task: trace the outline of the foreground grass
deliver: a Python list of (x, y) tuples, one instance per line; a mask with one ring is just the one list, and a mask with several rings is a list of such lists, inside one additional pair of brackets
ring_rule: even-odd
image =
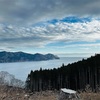
[(40, 92), (30, 93), (24, 90), (24, 89), (13, 87), (6, 86), (4, 85), (0, 85), (0, 100), (57, 100), (58, 94), (57, 92), (51, 91), (46, 91)]
[[(0, 100), (58, 100), (59, 92), (55, 91), (57, 92), (53, 91), (45, 91), (41, 92), (29, 93), (22, 89), (18, 88), (11, 87), (5, 86), (0, 86)], [(88, 92), (82, 92), (79, 94), (80, 98), (80, 100), (100, 100), (100, 93), (96, 93), (90, 92), (86, 91)]]
[(92, 93), (84, 92), (80, 94), (80, 96), (81, 100), (100, 100), (100, 93), (94, 93), (90, 92)]

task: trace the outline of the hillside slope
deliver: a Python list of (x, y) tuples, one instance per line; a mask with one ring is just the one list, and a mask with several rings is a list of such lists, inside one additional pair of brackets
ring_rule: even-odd
[(26, 85), (27, 83), (27, 88), (31, 90), (31, 91), (35, 91), (48, 90), (48, 89), (52, 90), (56, 89), (59, 90), (61, 88), (66, 87), (64, 88), (69, 88), (75, 90), (80, 90), (78, 89), (84, 90), (87, 84), (89, 84), (93, 92), (94, 91), (98, 91), (98, 88), (96, 87), (100, 86), (100, 54), (98, 54), (96, 55), (91, 57), (87, 59), (82, 59), (81, 61), (75, 62), (71, 64), (65, 65), (63, 64), (60, 68), (54, 69), (56, 68), (52, 69), (48, 69), (36, 71), (31, 71), (27, 78)]
[(5, 71), (1, 71), (0, 74), (0, 85), (5, 85), (10, 86), (19, 87), (23, 88), (25, 84), (24, 82), (20, 80), (15, 78), (14, 75), (10, 74), (9, 73)]

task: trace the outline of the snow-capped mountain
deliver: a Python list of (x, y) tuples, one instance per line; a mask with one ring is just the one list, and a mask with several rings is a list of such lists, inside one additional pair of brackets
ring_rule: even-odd
[(24, 87), (24, 82), (20, 80), (15, 78), (14, 75), (10, 74), (9, 73), (5, 71), (1, 71), (0, 74), (0, 84), (8, 85), (9, 86), (20, 87)]

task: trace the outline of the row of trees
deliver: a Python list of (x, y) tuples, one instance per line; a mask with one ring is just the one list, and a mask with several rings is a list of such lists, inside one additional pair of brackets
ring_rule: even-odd
[(71, 64), (66, 65), (62, 64), (63, 65), (59, 68), (55, 69), (56, 68), (52, 69), (48, 69), (42, 70), (42, 68), (39, 70), (33, 71), (35, 72), (31, 71), (27, 78), (26, 83), (26, 88), (31, 90), (32, 91), (36, 91), (49, 90), (47, 89), (52, 90), (56, 89), (59, 90), (61, 88), (68, 88), (76, 90), (81, 89), (85, 89), (86, 85), (89, 84), (91, 86), (92, 90), (96, 90), (96, 88), (99, 84), (100, 86), (100, 54), (98, 54), (93, 57), (91, 57), (85, 60), (84, 59), (81, 61), (76, 62)]

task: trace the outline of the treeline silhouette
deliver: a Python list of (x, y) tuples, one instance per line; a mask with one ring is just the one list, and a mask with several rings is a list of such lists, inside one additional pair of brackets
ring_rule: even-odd
[(59, 90), (61, 88), (68, 88), (76, 90), (81, 90), (79, 89), (84, 90), (86, 86), (86, 85), (90, 85), (91, 89), (96, 91), (97, 90), (97, 86), (99, 86), (100, 84), (100, 54), (96, 54), (95, 56), (91, 56), (91, 57), (87, 59), (83, 59), (80, 61), (70, 64), (66, 65), (62, 64), (63, 65), (59, 68), (55, 69), (56, 68), (52, 69), (48, 69), (42, 70), (42, 68), (39, 69), (41, 70), (31, 71), (27, 78), (26, 83), (26, 88), (32, 91), (36, 91), (51, 90), (55, 90), (55, 89)]

